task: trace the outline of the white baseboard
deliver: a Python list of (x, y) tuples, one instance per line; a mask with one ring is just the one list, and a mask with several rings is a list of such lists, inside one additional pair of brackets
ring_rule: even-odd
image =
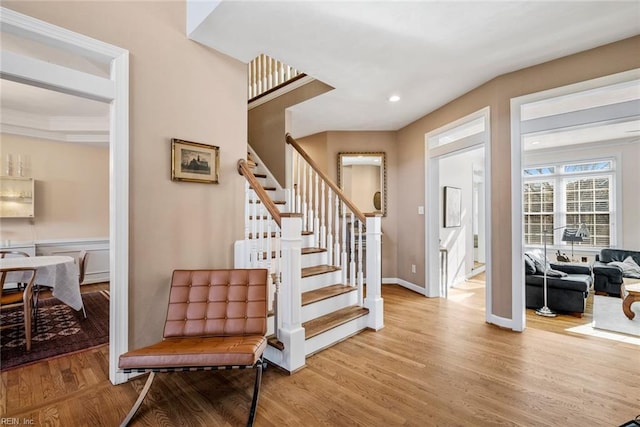
[(76, 259), (81, 250), (86, 250), (88, 253), (86, 270), (84, 284), (106, 282), (110, 280), (109, 267), (109, 253), (110, 247), (108, 238), (84, 238), (80, 239), (74, 239), (35, 241), (35, 249), (36, 255), (47, 255), (70, 256)]
[(426, 290), (425, 288), (399, 278), (382, 278), (382, 284), (397, 284), (410, 290), (422, 295), (426, 295)]

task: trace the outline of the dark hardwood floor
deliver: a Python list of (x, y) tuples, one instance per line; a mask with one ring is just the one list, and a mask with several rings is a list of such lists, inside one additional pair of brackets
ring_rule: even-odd
[[(530, 426), (618, 426), (640, 414), (640, 346), (532, 328), (516, 333), (486, 324), (484, 320), (483, 299), (468, 290), (447, 299), (428, 299), (396, 285), (384, 285), (385, 327), (377, 332), (367, 331), (308, 358), (306, 368), (291, 377), (271, 367), (265, 371), (255, 426), (474, 426), (497, 425)], [(30, 420), (37, 426), (116, 426), (123, 419), (143, 385), (145, 376), (114, 387), (108, 380), (108, 346), (1, 373), (0, 410), (2, 416)], [(159, 374), (132, 426), (240, 426), (245, 424), (254, 377), (251, 371), (235, 371)]]

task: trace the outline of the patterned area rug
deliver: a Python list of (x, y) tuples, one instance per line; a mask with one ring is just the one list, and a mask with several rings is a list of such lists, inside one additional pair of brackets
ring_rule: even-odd
[[(77, 312), (55, 298), (48, 298), (39, 302), (38, 314), (39, 318), (37, 328), (32, 335), (32, 346), (31, 351), (27, 353), (25, 349), (24, 327), (18, 326), (0, 330), (0, 372), (58, 356), (87, 349), (108, 343), (109, 337), (109, 291), (87, 293), (82, 295), (87, 315), (85, 320), (81, 310)], [(0, 315), (0, 325), (8, 325), (22, 322), (22, 307), (3, 309)]]

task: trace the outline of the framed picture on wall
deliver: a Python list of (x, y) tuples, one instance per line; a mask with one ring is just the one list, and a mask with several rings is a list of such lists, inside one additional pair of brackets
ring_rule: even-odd
[(461, 226), (461, 189), (456, 187), (444, 186), (444, 228), (453, 227), (457, 227)]
[(219, 147), (173, 138), (171, 141), (171, 177), (173, 181), (182, 181), (218, 184), (219, 156)]

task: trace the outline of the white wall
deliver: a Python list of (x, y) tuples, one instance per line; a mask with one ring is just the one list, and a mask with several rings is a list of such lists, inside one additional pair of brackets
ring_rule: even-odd
[[(473, 231), (473, 192), (473, 172), (474, 164), (483, 163), (484, 159), (484, 148), (475, 150), (451, 156), (440, 160), (439, 166), (440, 174), (440, 223), (440, 246), (448, 249), (448, 274), (447, 281), (448, 286), (452, 286), (470, 277), (474, 264)], [(461, 227), (443, 228), (444, 192), (444, 186), (453, 186), (461, 189)]]
[[(582, 148), (573, 147), (551, 150), (530, 151), (525, 153), (523, 157), (523, 164), (526, 166), (542, 164), (546, 162), (558, 162), (595, 159), (609, 157), (617, 158), (616, 167), (620, 179), (616, 183), (616, 197), (621, 205), (620, 221), (617, 225), (617, 240), (616, 247), (631, 250), (640, 250), (640, 199), (639, 195), (640, 181), (640, 141), (623, 143), (610, 141), (597, 144), (591, 144)], [(586, 256), (591, 261), (597, 251), (575, 251), (576, 258)], [(552, 255), (548, 257), (555, 259)]]

